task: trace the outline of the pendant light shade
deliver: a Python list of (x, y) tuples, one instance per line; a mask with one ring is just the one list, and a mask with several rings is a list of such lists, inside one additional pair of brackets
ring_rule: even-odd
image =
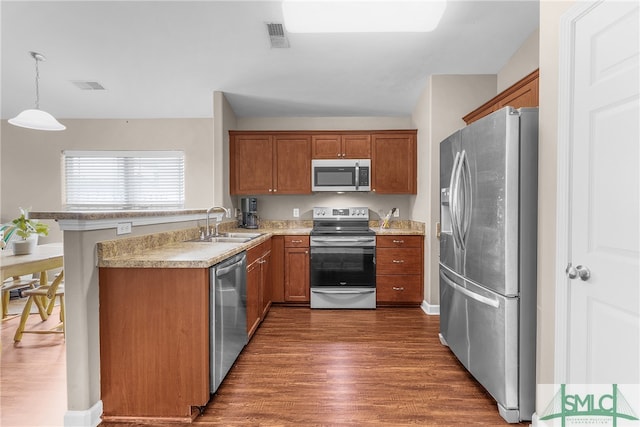
[(10, 124), (21, 127), (39, 130), (56, 131), (64, 130), (67, 128), (57, 121), (51, 114), (39, 109), (28, 109), (23, 111), (13, 118), (8, 120)]
[(30, 55), (35, 59), (36, 77), (35, 81), (36, 85), (36, 103), (34, 109), (28, 109), (23, 111), (15, 117), (8, 120), (10, 124), (21, 127), (38, 130), (54, 131), (58, 131), (66, 129), (64, 125), (58, 122), (51, 114), (39, 109), (39, 73), (38, 62), (47, 60), (42, 54), (35, 52), (30, 52)]

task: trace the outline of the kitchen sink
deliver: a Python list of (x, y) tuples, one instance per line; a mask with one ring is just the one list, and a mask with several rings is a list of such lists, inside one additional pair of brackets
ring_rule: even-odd
[(255, 233), (235, 232), (231, 232), (229, 233), (222, 233), (221, 236), (231, 238), (238, 238), (253, 239), (258, 237), (262, 235), (264, 233)]
[(217, 243), (244, 243), (249, 241), (262, 235), (262, 233), (252, 233), (234, 232), (229, 233), (224, 233), (217, 236), (209, 236), (202, 238), (198, 238), (187, 241), (189, 242)]
[(189, 240), (187, 241), (190, 242), (215, 243), (243, 243), (248, 242), (252, 238), (230, 237), (224, 236), (220, 236), (216, 237), (210, 236), (211, 237), (200, 238)]

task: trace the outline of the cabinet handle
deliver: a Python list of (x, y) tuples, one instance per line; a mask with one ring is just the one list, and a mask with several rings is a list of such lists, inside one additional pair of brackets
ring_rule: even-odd
[(346, 153), (342, 153), (342, 157), (345, 158), (346, 157)]
[(404, 291), (404, 287), (399, 287), (393, 286), (393, 288), (391, 288), (395, 291)]
[(394, 260), (391, 262), (398, 264), (400, 264), (404, 263), (404, 260)]
[(291, 243), (302, 243), (302, 240), (291, 240)]
[(305, 251), (305, 254), (308, 254), (309, 252), (310, 251)]
[(270, 189), (267, 191), (271, 192), (274, 190)]
[(395, 240), (394, 238), (393, 243), (398, 244), (403, 244), (404, 242), (404, 240)]
[(273, 192), (277, 192), (277, 189), (274, 189)]

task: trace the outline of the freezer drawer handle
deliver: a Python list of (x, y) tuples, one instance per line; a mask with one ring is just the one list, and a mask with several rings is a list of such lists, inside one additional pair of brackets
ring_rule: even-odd
[(449, 279), (441, 269), (440, 275), (446, 282), (456, 290), (468, 297), (477, 301), (484, 304), (491, 306), (495, 308), (499, 308), (500, 304), (498, 300), (491, 299), (473, 292), (465, 288), (460, 286)]

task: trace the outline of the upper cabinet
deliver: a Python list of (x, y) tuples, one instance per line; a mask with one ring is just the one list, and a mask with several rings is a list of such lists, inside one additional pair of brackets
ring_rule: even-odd
[(393, 131), (372, 134), (372, 191), (381, 194), (417, 194), (417, 133), (414, 129), (409, 131)]
[(539, 70), (536, 70), (525, 77), (470, 113), (463, 117), (467, 125), (493, 112), (506, 106), (510, 106), (515, 108), (528, 107), (537, 107), (539, 104)]
[(311, 159), (372, 159), (371, 173), (372, 191), (382, 194), (415, 194), (417, 190), (416, 172), (417, 167), (416, 130), (398, 130), (394, 131), (230, 131), (230, 195), (286, 194), (311, 194)]
[(348, 134), (328, 133), (312, 134), (312, 159), (367, 159), (371, 158), (371, 134)]
[(242, 132), (230, 131), (230, 193), (239, 195), (248, 194), (309, 194), (311, 187), (311, 139), (309, 135), (299, 134), (284, 134), (264, 132)]

